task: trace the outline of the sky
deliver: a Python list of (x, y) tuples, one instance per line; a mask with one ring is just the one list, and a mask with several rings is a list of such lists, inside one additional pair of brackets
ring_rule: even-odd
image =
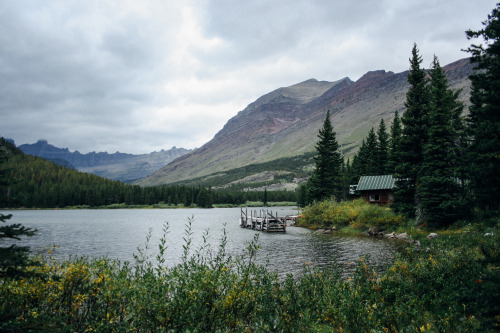
[(104, 151), (143, 154), (173, 147), (193, 149), (207, 143), (234, 116), (259, 97), (278, 88), (292, 85), (310, 79), (334, 81), (347, 77), (355, 81), (368, 71), (384, 69), (398, 73), (408, 69), (412, 46), (416, 43), (423, 58), (422, 66), (428, 68), (435, 54), (443, 65), (469, 56), (463, 50), (472, 44), (465, 37), (466, 29), (479, 30), (495, 6), (496, 0), (352, 0), (181, 0), (105, 0), (2, 0), (0, 7), (0, 136), (12, 139), (19, 145), (43, 139), (56, 146), (83, 153)]

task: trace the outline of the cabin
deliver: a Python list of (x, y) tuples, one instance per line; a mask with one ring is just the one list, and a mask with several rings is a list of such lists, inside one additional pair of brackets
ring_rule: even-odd
[(361, 176), (359, 181), (356, 187), (356, 192), (362, 197), (370, 203), (380, 205), (391, 204), (394, 198), (394, 194), (395, 178), (391, 175), (378, 175), (376, 176)]

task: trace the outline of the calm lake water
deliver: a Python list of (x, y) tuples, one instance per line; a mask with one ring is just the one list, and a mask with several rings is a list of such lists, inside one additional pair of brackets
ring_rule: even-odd
[[(291, 273), (296, 275), (301, 273), (305, 263), (310, 264), (314, 267), (324, 267), (335, 262), (348, 271), (361, 256), (369, 256), (370, 263), (380, 268), (391, 262), (397, 246), (396, 241), (378, 238), (329, 235), (318, 235), (307, 229), (289, 226), (286, 233), (263, 233), (239, 227), (240, 208), (216, 208), (214, 209), (128, 209), (106, 210), (28, 210), (2, 211), (3, 214), (13, 214), (8, 223), (20, 223), (25, 226), (38, 229), (37, 235), (26, 238), (16, 244), (30, 246), (34, 252), (44, 253), (55, 245), (59, 247), (52, 253), (56, 258), (63, 259), (73, 256), (107, 257), (132, 262), (138, 247), (145, 245), (148, 231), (152, 231), (149, 253), (154, 257), (158, 252), (158, 242), (163, 233), (162, 229), (168, 222), (167, 245), (167, 265), (172, 266), (179, 262), (182, 255), (186, 228), (189, 219), (192, 219), (191, 227), (192, 253), (202, 245), (204, 234), (208, 233), (208, 241), (216, 251), (225, 230), (227, 237), (226, 253), (235, 256), (244, 254), (249, 243), (258, 233), (258, 258), (263, 263), (269, 259), (269, 269), (276, 271), (281, 275)], [(281, 216), (297, 213), (292, 207), (277, 207), (269, 209)]]

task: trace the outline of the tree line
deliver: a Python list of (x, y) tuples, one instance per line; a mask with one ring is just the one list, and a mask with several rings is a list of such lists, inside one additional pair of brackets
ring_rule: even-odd
[(322, 129), (318, 132), (317, 154), (315, 158), (316, 168), (308, 182), (300, 188), (298, 201), (301, 206), (333, 196), (337, 200), (346, 199), (347, 184), (356, 184), (360, 176), (392, 174), (396, 180), (395, 197), (392, 207), (395, 211), (415, 220), (417, 224), (433, 227), (445, 227), (460, 219), (467, 218), (476, 208), (487, 214), (498, 214), (500, 200), (496, 196), (500, 189), (500, 54), (500, 3), (483, 23), (484, 28), (477, 31), (465, 31), (468, 39), (482, 39), (484, 44), (473, 44), (466, 51), (471, 54), (471, 61), (475, 66), (471, 77), (471, 105), (464, 117), (465, 106), (458, 99), (460, 91), (451, 89), (443, 69), (435, 55), (429, 71), (421, 67), (422, 59), (416, 44), (413, 46), (408, 79), (410, 87), (406, 95), (405, 110), (401, 118), (396, 110), (389, 133), (383, 119), (379, 122), (378, 130), (371, 129), (351, 163), (342, 159), (331, 124), (328, 110)]
[(0, 184), (0, 190), (3, 198), (0, 204), (1, 208), (50, 208), (76, 206), (84, 206), (97, 207), (123, 203), (127, 205), (151, 205), (158, 204), (206, 207), (210, 207), (214, 204), (226, 204), (243, 205), (248, 201), (263, 201), (265, 194), (268, 201), (295, 201), (295, 193), (290, 191), (273, 191), (266, 194), (263, 191), (248, 191), (228, 189), (211, 189), (210, 187), (181, 185), (169, 186), (141, 187), (137, 185), (131, 185), (66, 168), (38, 157), (23, 154), (17, 147), (1, 138), (0, 143), (0, 152), (5, 159), (0, 168), (8, 171), (9, 184)]

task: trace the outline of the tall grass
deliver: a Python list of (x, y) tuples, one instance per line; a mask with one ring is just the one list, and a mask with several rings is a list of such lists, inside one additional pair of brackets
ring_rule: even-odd
[(383, 228), (390, 226), (398, 226), (402, 225), (404, 221), (404, 217), (395, 213), (389, 208), (370, 204), (363, 199), (357, 199), (357, 200), (338, 202), (334, 200), (327, 200), (315, 203), (305, 208), (302, 212), (302, 216), (299, 221), (298, 225), (316, 228), (341, 227), (349, 226), (356, 229), (361, 229), (375, 226)]
[(244, 256), (231, 257), (225, 252), (227, 236), (223, 233), (219, 245), (215, 248), (206, 241), (194, 249), (191, 242), (192, 232), (189, 222), (185, 229), (184, 250), (181, 263), (169, 268), (164, 266), (167, 249), (168, 224), (164, 229), (164, 235), (157, 244), (159, 251), (157, 257), (151, 257), (149, 241), (137, 251), (134, 262), (130, 264), (108, 259), (78, 258), (62, 262), (42, 258), (43, 265), (28, 268), (29, 273), (37, 273), (22, 279), (5, 279), (0, 281), (0, 331), (131, 332), (397, 332), (471, 332), (493, 330), (498, 323), (499, 307), (496, 301), (499, 294), (499, 267), (500, 241), (498, 233), (488, 238), (472, 232), (422, 241), (422, 250), (418, 251), (411, 246), (405, 247), (385, 273), (378, 274), (361, 258), (355, 272), (346, 279), (339, 268), (312, 270), (306, 266), (302, 275), (296, 279), (289, 275), (283, 280), (265, 267), (256, 264), (255, 255), (258, 250), (258, 237), (248, 244)]

